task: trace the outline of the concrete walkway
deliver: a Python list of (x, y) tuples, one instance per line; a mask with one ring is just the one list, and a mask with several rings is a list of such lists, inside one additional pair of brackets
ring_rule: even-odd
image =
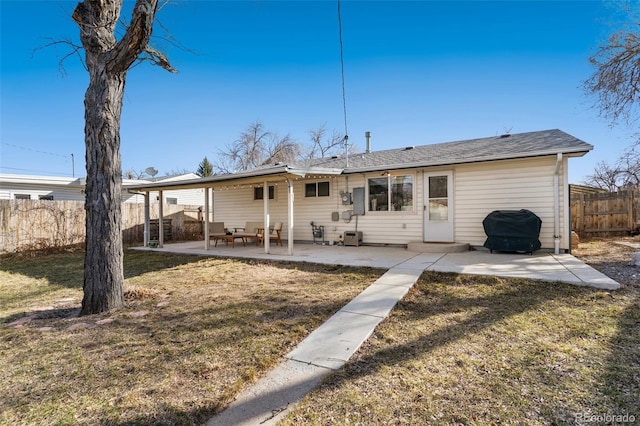
[(343, 366), (374, 331), (375, 327), (386, 318), (398, 301), (402, 299), (424, 271), (432, 262), (433, 255), (424, 254), (416, 256), (397, 266), (392, 268), (314, 331), (286, 356), (284, 361), (267, 376), (241, 394), (226, 410), (211, 419), (206, 425), (275, 425), (291, 407), (317, 386), (324, 377)]

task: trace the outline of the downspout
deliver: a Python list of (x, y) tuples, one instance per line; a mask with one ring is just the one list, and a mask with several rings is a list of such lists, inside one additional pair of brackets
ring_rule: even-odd
[(294, 242), (294, 230), (293, 232), (294, 224), (294, 191), (293, 182), (291, 178), (287, 178), (288, 191), (287, 200), (288, 222), (288, 250), (288, 254), (293, 256)]
[(559, 175), (563, 158), (562, 153), (557, 153), (557, 159), (555, 168), (554, 173), (554, 236), (553, 234), (554, 242), (554, 254), (559, 254), (560, 236), (559, 232), (560, 230), (560, 214), (559, 207), (560, 209), (559, 180)]

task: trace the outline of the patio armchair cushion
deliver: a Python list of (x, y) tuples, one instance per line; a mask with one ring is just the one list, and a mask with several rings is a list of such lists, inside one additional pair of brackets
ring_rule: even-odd
[(213, 238), (217, 235), (225, 235), (227, 231), (227, 230), (224, 225), (224, 222), (211, 222), (213, 223), (209, 223), (209, 239)]
[(258, 230), (264, 228), (263, 222), (255, 221), (247, 221), (244, 227), (234, 227), (234, 233), (242, 235), (246, 238), (256, 238), (256, 234), (258, 233)]
[[(282, 222), (275, 222), (270, 228), (268, 233), (270, 240), (275, 242), (282, 246), (281, 235), (283, 224)], [(264, 228), (260, 228), (257, 233), (256, 244), (260, 245), (264, 243)]]

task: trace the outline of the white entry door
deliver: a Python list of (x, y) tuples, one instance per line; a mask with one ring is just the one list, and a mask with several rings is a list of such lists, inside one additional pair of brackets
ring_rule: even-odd
[(424, 242), (454, 242), (453, 213), (453, 171), (444, 172), (425, 173), (424, 178), (424, 197), (425, 201), (424, 212)]

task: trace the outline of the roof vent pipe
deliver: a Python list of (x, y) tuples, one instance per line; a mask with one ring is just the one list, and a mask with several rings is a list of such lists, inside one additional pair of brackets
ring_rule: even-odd
[(366, 153), (370, 153), (371, 151), (371, 146), (370, 142), (371, 134), (370, 130), (365, 132), (366, 146)]

